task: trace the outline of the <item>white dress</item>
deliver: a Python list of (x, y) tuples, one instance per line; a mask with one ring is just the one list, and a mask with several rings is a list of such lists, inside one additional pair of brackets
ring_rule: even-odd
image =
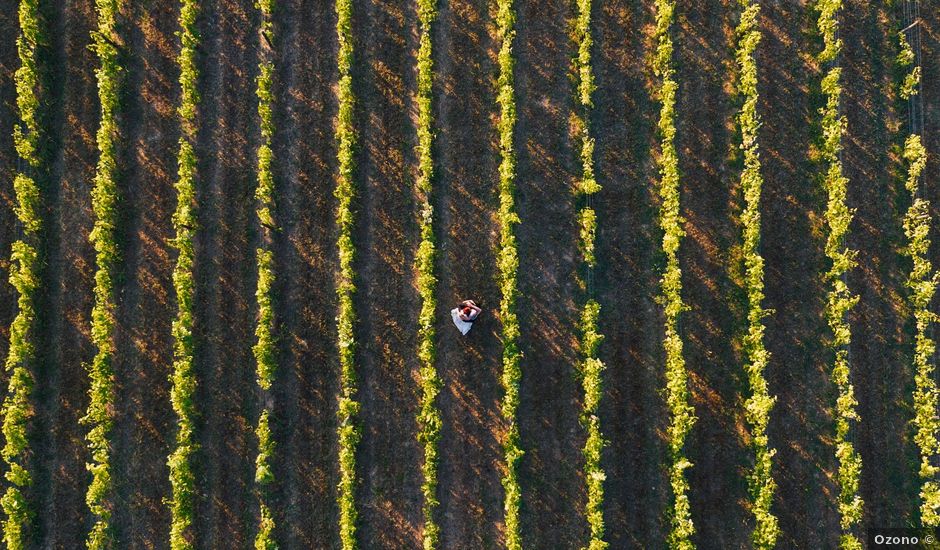
[(469, 332), (473, 325), (473, 323), (462, 320), (459, 316), (460, 311), (459, 308), (454, 308), (451, 312), (453, 321), (455, 325), (462, 334), (465, 335)]

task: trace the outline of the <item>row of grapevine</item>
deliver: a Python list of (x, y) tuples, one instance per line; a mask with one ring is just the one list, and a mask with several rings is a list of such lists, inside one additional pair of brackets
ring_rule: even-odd
[(683, 344), (679, 331), (679, 317), (683, 310), (681, 274), (678, 255), (680, 243), (685, 234), (680, 209), (680, 196), (678, 158), (675, 143), (675, 105), (678, 86), (673, 65), (674, 45), (671, 37), (675, 7), (673, 0), (656, 0), (655, 52), (653, 62), (654, 74), (661, 79), (658, 94), (661, 105), (659, 124), (661, 143), (658, 165), (661, 178), (659, 188), (661, 201), (659, 217), (660, 226), (664, 234), (662, 248), (667, 260), (661, 279), (662, 295), (660, 299), (665, 311), (665, 331), (664, 338), (666, 385), (666, 398), (670, 416), (668, 435), (670, 451), (669, 479), (673, 494), (669, 543), (672, 548), (692, 549), (691, 537), (694, 531), (688, 496), (688, 484), (684, 471), (692, 465), (684, 453), (685, 440), (695, 421), (694, 410), (689, 402), (688, 375), (683, 355)]
[(584, 306), (581, 321), (581, 348), (584, 359), (581, 368), (582, 383), (585, 394), (582, 415), (582, 421), (586, 427), (587, 436), (583, 452), (585, 463), (585, 475), (587, 491), (586, 516), (590, 531), (589, 550), (603, 550), (609, 546), (604, 539), (605, 530), (604, 517), (604, 483), (606, 475), (601, 463), (604, 441), (600, 427), (599, 408), (602, 392), (602, 373), (605, 367), (602, 361), (597, 357), (599, 345), (603, 339), (597, 326), (600, 309), (599, 303), (591, 298)]
[(417, 55), (417, 76), (418, 82), (417, 99), (418, 172), (415, 189), (420, 199), (419, 226), (421, 239), (415, 260), (416, 284), (421, 303), (418, 324), (418, 330), (421, 395), (420, 411), (418, 417), (418, 441), (424, 446), (423, 478), (422, 487), (423, 503), (422, 508), (424, 520), (423, 543), (425, 550), (430, 550), (438, 546), (440, 529), (434, 517), (437, 506), (438, 448), (442, 423), (441, 415), (436, 403), (442, 384), (435, 365), (436, 356), (434, 327), (437, 304), (435, 293), (437, 281), (434, 268), (436, 254), (433, 223), (434, 215), (431, 199), (433, 187), (433, 159), (432, 155), (433, 135), (432, 87), (433, 83), (432, 27), (437, 16), (437, 0), (418, 0), (420, 39)]
[(742, 12), (736, 31), (737, 45), (735, 55), (738, 71), (736, 85), (741, 105), (737, 117), (743, 155), (741, 182), (745, 204), (741, 216), (743, 228), (742, 243), (748, 304), (748, 330), (743, 342), (747, 359), (746, 369), (750, 392), (745, 402), (745, 416), (750, 427), (751, 445), (754, 452), (754, 466), (748, 477), (752, 511), (756, 524), (751, 538), (755, 548), (774, 548), (780, 531), (777, 519), (770, 511), (776, 487), (772, 474), (772, 460), (776, 450), (769, 448), (767, 430), (770, 416), (775, 400), (770, 394), (764, 374), (770, 356), (764, 345), (765, 326), (763, 320), (768, 315), (763, 306), (764, 294), (764, 261), (760, 252), (761, 220), (760, 206), (763, 182), (759, 152), (758, 134), (760, 119), (758, 111), (758, 78), (755, 52), (762, 38), (757, 21), (760, 6), (752, 0), (740, 0)]
[(353, 119), (355, 98), (352, 87), (352, 70), (354, 50), (352, 27), (352, 0), (336, 0), (338, 52), (337, 58), (338, 80), (337, 91), (338, 111), (335, 135), (337, 140), (338, 174), (334, 194), (338, 202), (336, 214), (338, 237), (339, 272), (336, 288), (338, 302), (337, 331), (340, 371), (340, 393), (338, 405), (338, 429), (339, 479), (338, 490), (339, 528), (342, 547), (346, 550), (355, 549), (357, 512), (355, 505), (356, 448), (360, 438), (360, 431), (357, 424), (360, 405), (356, 399), (357, 381), (355, 366), (355, 352), (353, 295), (355, 291), (353, 262), (355, 253), (353, 238), (354, 215), (352, 202), (356, 193), (354, 178), (356, 138)]
[(592, 196), (601, 190), (595, 179), (594, 166), (594, 143), (590, 128), (590, 115), (593, 104), (592, 95), (595, 88), (591, 63), (591, 52), (593, 41), (591, 31), (591, 0), (578, 0), (575, 30), (577, 43), (576, 72), (578, 79), (577, 98), (581, 111), (576, 118), (581, 139), (581, 151), (582, 173), (577, 189), (585, 202), (578, 215), (580, 227), (580, 247), (587, 274), (587, 300), (583, 309), (581, 323), (581, 350), (583, 357), (580, 372), (584, 395), (581, 418), (586, 430), (586, 440), (583, 451), (587, 497), (585, 513), (590, 532), (589, 550), (602, 550), (608, 546), (604, 539), (604, 483), (606, 476), (601, 464), (604, 443), (598, 414), (602, 391), (602, 373), (605, 367), (598, 357), (598, 349), (603, 337), (600, 333), (597, 324), (601, 305), (594, 299), (592, 282), (595, 262), (596, 213), (592, 206)]
[(23, 491), (33, 483), (25, 462), (29, 448), (27, 433), (29, 420), (33, 413), (30, 401), (34, 381), (33, 372), (36, 356), (35, 334), (37, 321), (36, 303), (41, 283), (40, 242), (43, 229), (41, 191), (35, 177), (44, 170), (41, 150), (43, 137), (39, 112), (42, 81), (38, 48), (46, 39), (45, 23), (41, 16), (38, 0), (21, 0), (18, 11), (20, 34), (16, 42), (20, 66), (14, 75), (19, 122), (14, 129), (15, 150), (28, 169), (16, 172), (14, 180), (16, 203), (15, 214), (22, 228), (22, 235), (12, 246), (10, 281), (17, 294), (17, 313), (10, 327), (10, 345), (4, 368), (9, 372), (9, 388), (2, 407), (4, 444), (1, 453), (6, 466), (5, 477), (9, 484), (0, 502), (5, 516), (3, 531), (4, 542), (9, 550), (26, 548), (31, 512)]
[(826, 317), (833, 335), (831, 342), (834, 354), (834, 360), (831, 377), (838, 390), (836, 406), (836, 432), (835, 437), (840, 493), (838, 498), (842, 532), (840, 544), (844, 550), (861, 548), (861, 544), (854, 531), (861, 520), (863, 503), (859, 493), (861, 459), (849, 437), (851, 422), (858, 420), (849, 357), (851, 329), (846, 317), (859, 299), (850, 292), (846, 280), (847, 273), (854, 267), (856, 252), (848, 248), (846, 240), (853, 214), (846, 204), (848, 180), (844, 175), (841, 158), (842, 146), (841, 139), (846, 127), (846, 120), (840, 111), (841, 92), (839, 58), (842, 46), (839, 31), (838, 15), (842, 7), (842, 0), (820, 0), (816, 6), (820, 13), (817, 21), (818, 29), (823, 38), (823, 50), (818, 56), (819, 63), (831, 65), (822, 79), (821, 87), (826, 103), (821, 109), (823, 142), (822, 155), (828, 166), (823, 180), (828, 199), (825, 215), (828, 231), (825, 253), (833, 264), (826, 275), (830, 285), (826, 307)]
[[(276, 348), (274, 340), (273, 287), (275, 276), (271, 234), (275, 227), (272, 211), (274, 207), (274, 179), (272, 171), (273, 158), (272, 141), (274, 132), (272, 87), (274, 64), (271, 58), (273, 52), (266, 50), (260, 63), (256, 91), (261, 132), (261, 143), (258, 150), (258, 182), (255, 194), (257, 205), (257, 217), (261, 227), (261, 240), (257, 253), (257, 282), (256, 297), (258, 309), (258, 317), (255, 334), (257, 339), (253, 349), (256, 364), (258, 385), (263, 393), (268, 394), (276, 374)], [(255, 541), (255, 548), (259, 550), (272, 550), (277, 548), (273, 535), (275, 523), (269, 502), (269, 486), (273, 481), (271, 461), (274, 450), (274, 443), (270, 428), (270, 399), (262, 399), (262, 409), (256, 430), (258, 441), (255, 481), (258, 486), (259, 498), (259, 526)], [(261, 11), (261, 34), (269, 45), (274, 44), (273, 12), (275, 0), (260, 0), (255, 4)]]
[(116, 45), (118, 6), (118, 0), (96, 0), (97, 29), (93, 34), (93, 48), (97, 55), (100, 65), (96, 72), (100, 105), (100, 124), (96, 136), (99, 155), (92, 193), (92, 205), (94, 223), (90, 238), (96, 252), (95, 301), (92, 311), (91, 339), (97, 351), (89, 368), (90, 387), (89, 392), (90, 401), (83, 422), (91, 426), (86, 438), (92, 459), (87, 467), (93, 476), (85, 500), (95, 520), (87, 539), (87, 546), (91, 550), (109, 547), (111, 534), (110, 520), (112, 512), (109, 501), (112, 492), (110, 439), (113, 423), (112, 409), (114, 400), (113, 343), (114, 312), (115, 308), (114, 279), (119, 253), (116, 236), (118, 192), (117, 185), (117, 156), (119, 92), (120, 74), (119, 53)]
[(200, 40), (196, 24), (200, 6), (198, 0), (182, 0), (179, 18), (181, 48), (179, 56), (181, 99), (178, 111), (181, 122), (178, 156), (177, 203), (173, 218), (175, 234), (174, 244), (179, 252), (173, 274), (173, 282), (178, 311), (172, 327), (174, 346), (173, 372), (171, 376), (171, 402), (178, 419), (175, 447), (168, 460), (169, 474), (172, 489), (170, 545), (173, 550), (187, 550), (194, 547), (192, 528), (194, 506), (195, 478), (192, 468), (192, 459), (196, 449), (194, 434), (196, 381), (194, 369), (193, 316), (194, 281), (193, 276), (194, 252), (194, 235), (196, 224), (196, 156), (194, 150), (197, 135), (196, 110), (200, 99), (197, 86), (199, 76), (196, 62), (197, 50)]
[[(927, 162), (927, 152), (922, 142), (921, 128), (913, 127), (904, 144), (903, 155), (907, 169), (905, 185), (910, 194), (912, 202), (904, 218), (904, 228), (908, 243), (907, 252), (913, 263), (907, 284), (910, 290), (909, 303), (914, 315), (916, 328), (913, 359), (915, 377), (914, 410), (915, 441), (919, 449), (921, 460), (919, 474), (922, 481), (920, 496), (921, 525), (928, 527), (940, 527), (940, 485), (937, 481), (940, 467), (936, 466), (940, 448), (940, 421), (937, 416), (938, 398), (934, 359), (936, 345), (931, 336), (933, 324), (939, 319), (930, 307), (940, 281), (940, 274), (934, 270), (929, 255), (931, 243), (929, 236), (932, 219), (929, 202), (923, 197), (921, 181)], [(906, 71), (900, 86), (900, 96), (915, 106), (919, 98), (921, 71), (918, 58), (903, 30), (898, 34), (901, 48), (897, 59), (899, 66)], [(906, 32), (916, 33), (915, 22)]]
[(498, 57), (497, 101), (500, 111), (498, 126), (500, 161), (498, 190), (499, 198), (498, 222), (500, 227), (500, 241), (498, 247), (498, 278), (501, 295), (499, 314), (502, 324), (503, 355), (502, 382), (505, 394), (500, 410), (507, 425), (507, 432), (503, 443), (506, 463), (502, 482), (505, 492), (504, 504), (506, 545), (509, 550), (519, 550), (522, 546), (519, 518), (521, 491), (518, 476), (518, 464), (523, 454), (521, 446), (519, 426), (516, 419), (519, 402), (519, 386), (521, 378), (520, 353), (518, 341), (520, 331), (515, 306), (518, 292), (517, 285), (518, 256), (514, 225), (520, 221), (515, 209), (515, 187), (516, 161), (514, 147), (514, 131), (517, 116), (514, 93), (514, 60), (512, 50), (515, 33), (515, 16), (512, 0), (498, 0), (496, 6), (496, 23), (497, 39), (500, 46)]

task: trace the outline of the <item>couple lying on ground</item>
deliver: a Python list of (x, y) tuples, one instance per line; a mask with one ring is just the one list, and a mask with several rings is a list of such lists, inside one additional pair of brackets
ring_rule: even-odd
[(467, 334), (473, 326), (473, 322), (477, 319), (482, 310), (477, 306), (473, 300), (465, 300), (456, 307), (451, 310), (453, 322), (463, 335)]

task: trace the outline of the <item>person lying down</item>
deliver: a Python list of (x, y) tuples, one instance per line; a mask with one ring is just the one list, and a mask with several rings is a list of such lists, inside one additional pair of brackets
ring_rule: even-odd
[(473, 326), (473, 322), (477, 319), (482, 310), (477, 306), (473, 300), (465, 300), (452, 309), (451, 313), (454, 324), (463, 335), (467, 334)]

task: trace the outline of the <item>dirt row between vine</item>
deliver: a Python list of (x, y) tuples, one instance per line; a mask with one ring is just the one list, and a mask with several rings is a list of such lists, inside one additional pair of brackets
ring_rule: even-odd
[[(497, 114), (494, 95), (495, 55), (497, 49), (488, 2), (481, 0), (449, 0), (443, 3), (435, 35), (436, 63), (434, 103), (437, 135), (434, 152), (437, 170), (435, 208), (439, 216), (439, 278), (438, 367), (444, 386), (439, 399), (443, 423), (440, 445), (441, 464), (439, 485), (441, 540), (442, 548), (493, 548), (503, 545), (502, 437), (505, 429), (499, 408), (502, 394), (500, 382), (502, 348), (499, 338), (497, 271), (495, 252), (498, 239), (496, 181), (499, 160), (495, 126)], [(447, 313), (458, 300), (474, 298), (485, 310), (467, 337), (458, 337)]]
[(172, 348), (171, 326), (176, 310), (171, 277), (176, 254), (169, 241), (173, 238), (171, 217), (175, 207), (176, 147), (179, 136), (176, 109), (178, 102), (178, 41), (175, 37), (178, 14), (174, 4), (147, 6), (126, 6), (121, 21), (125, 75), (121, 120), (122, 174), (120, 185), (121, 220), (118, 233), (122, 254), (115, 328), (116, 411), (113, 444), (115, 494), (113, 523), (116, 544), (130, 548), (149, 548), (168, 537), (170, 517), (165, 501), (170, 498), (169, 474), (165, 459), (174, 443), (175, 419), (169, 400)]
[[(923, 23), (922, 32), (923, 49), (922, 53), (923, 73), (922, 78), (925, 125), (926, 129), (924, 143), (928, 150), (928, 162), (925, 179), (925, 195), (931, 201), (933, 220), (940, 220), (940, 130), (940, 68), (940, 9), (923, 9), (930, 4), (922, 3), (922, 14)], [(940, 264), (940, 224), (934, 224), (938, 228), (931, 233), (932, 243), (931, 250), (935, 268)], [(937, 312), (940, 307), (940, 293), (934, 299), (933, 311)], [(934, 355), (940, 360), (940, 353)]]
[(195, 430), (200, 447), (195, 466), (197, 499), (194, 523), (197, 547), (248, 546), (257, 528), (257, 507), (253, 496), (254, 462), (258, 446), (253, 432), (257, 419), (255, 363), (250, 349), (254, 342), (255, 305), (254, 294), (256, 285), (254, 191), (256, 184), (255, 153), (258, 139), (255, 77), (257, 73), (258, 13), (251, 0), (217, 0), (203, 3), (200, 21), (202, 77), (200, 89), (202, 100), (197, 121), (199, 131), (196, 152), (199, 161), (197, 194), (199, 229), (196, 236), (194, 337), (196, 344), (197, 407), (199, 416)]
[(895, 54), (901, 11), (890, 6), (854, 1), (847, 3), (842, 35), (845, 43), (844, 106), (848, 124), (844, 159), (849, 185), (849, 205), (856, 208), (849, 245), (859, 251), (858, 267), (849, 279), (850, 288), (861, 297), (851, 319), (854, 327), (852, 352), (855, 384), (861, 420), (856, 441), (863, 460), (860, 494), (866, 503), (865, 524), (872, 526), (903, 526), (914, 517), (919, 506), (919, 459), (912, 426), (914, 379), (912, 362), (914, 332), (912, 314), (906, 302), (910, 294), (905, 284), (911, 267), (910, 260), (902, 254), (907, 241), (903, 228), (903, 218), (910, 201), (904, 182), (903, 162), (899, 157), (900, 145), (910, 132), (906, 105), (898, 109)]
[[(940, 67), (940, 9), (926, 9), (922, 7), (923, 26), (922, 31), (923, 50), (922, 54), (923, 70), (922, 80), (923, 108), (925, 120), (925, 138), (924, 143), (928, 150), (928, 163), (925, 173), (925, 195), (931, 202), (931, 211), (934, 220), (940, 220), (940, 130)], [(934, 229), (931, 234), (932, 242), (931, 255), (935, 269), (940, 267), (940, 223), (935, 222)], [(940, 311), (940, 293), (934, 298), (932, 311), (936, 312)], [(934, 354), (935, 359), (934, 364), (940, 361), (940, 352)], [(934, 332), (935, 340), (940, 332), (935, 327)]]
[(46, 213), (47, 227), (45, 291), (40, 316), (42, 320), (35, 395), (37, 403), (33, 442), (35, 469), (33, 495), (37, 510), (36, 543), (44, 548), (81, 546), (89, 526), (85, 495), (89, 478), (85, 466), (88, 457), (84, 440), (85, 428), (78, 423), (87, 406), (87, 377), (84, 365), (93, 355), (89, 332), (93, 293), (94, 254), (88, 239), (92, 224), (90, 194), (97, 157), (95, 139), (99, 115), (94, 69), (96, 65), (95, 55), (89, 47), (91, 30), (96, 26), (93, 5), (75, 0), (55, 4), (46, 15), (51, 32), (52, 80), (49, 102), (53, 107), (51, 114), (51, 172)]
[[(12, 128), (17, 118), (14, 73), (19, 64), (16, 47), (14, 41), (5, 41), (0, 47), (0, 121), (4, 121), (4, 127), (0, 131), (0, 273), (8, 273), (10, 268), (10, 248), (17, 235), (16, 217), (14, 213), (15, 195), (13, 188), (13, 179), (17, 165), (17, 158), (12, 139)], [(14, 289), (4, 276), (0, 282), (0, 341), (0, 356), (7, 357), (9, 343), (9, 327), (15, 315), (16, 310)], [(4, 36), (16, 36), (18, 27), (18, 20), (12, 9), (0, 14), (0, 32)], [(6, 388), (6, 375), (2, 379)]]
[(355, 236), (358, 258), (355, 266), (358, 288), (355, 304), (358, 320), (356, 361), (359, 370), (362, 438), (358, 448), (358, 495), (360, 538), (364, 546), (389, 549), (421, 546), (421, 463), (424, 457), (416, 439), (418, 401), (416, 317), (420, 308), (414, 284), (414, 256), (419, 239), (413, 190), (416, 171), (414, 104), (416, 81), (414, 66), (417, 25), (416, 3), (387, 0), (354, 1), (352, 24), (357, 50), (353, 76), (357, 105), (356, 122), (358, 131), (357, 184), (359, 190)]
[[(735, 144), (734, 114), (738, 104), (732, 95), (735, 41), (733, 30), (740, 11), (736, 2), (681, 4), (677, 11), (678, 44), (676, 60), (680, 87), (677, 106), (677, 144), (682, 182), (681, 200), (686, 232), (680, 254), (683, 272), (683, 298), (689, 308), (681, 320), (692, 403), (698, 419), (688, 439), (687, 456), (694, 466), (688, 471), (690, 503), (697, 526), (695, 538), (696, 545), (729, 548), (747, 547), (753, 526), (746, 505), (748, 498), (745, 476), (750, 467), (750, 452), (741, 434), (746, 434), (742, 396), (748, 392), (740, 339), (746, 327), (746, 296), (743, 289), (740, 213), (744, 202), (740, 187), (740, 160), (734, 162), (731, 157)], [(721, 516), (721, 522), (709, 520)]]
[(337, 309), (333, 281), (337, 269), (333, 190), (336, 161), (334, 140), (336, 52), (335, 15), (331, 4), (309, 0), (291, 0), (277, 4), (276, 42), (275, 161), (277, 193), (277, 218), (281, 231), (275, 234), (275, 258), (277, 273), (276, 304), (281, 364), (274, 387), (275, 473), (279, 503), (274, 509), (279, 530), (277, 540), (286, 548), (333, 548), (338, 546), (335, 488), (337, 482), (335, 413), (338, 373), (335, 318)]
[(581, 451), (586, 435), (579, 421), (583, 391), (578, 374), (580, 317), (586, 294), (582, 280), (575, 184), (580, 175), (580, 135), (574, 135), (570, 122), (576, 103), (571, 59), (575, 51), (568, 22), (575, 16), (574, 4), (563, 1), (517, 1), (517, 21), (515, 86), (518, 115), (516, 147), (518, 161), (516, 200), (520, 221), (518, 228), (520, 347), (523, 353), (519, 416), (523, 455), (519, 471), (523, 502), (521, 524), (524, 544), (537, 548), (558, 547), (573, 548), (586, 546), (589, 532), (583, 511), (587, 501)]
[(658, 195), (656, 190), (657, 172), (651, 152), (659, 145), (655, 130), (658, 106), (651, 99), (654, 83), (647, 60), (650, 51), (653, 19), (652, 5), (636, 0), (619, 0), (599, 5), (595, 13), (596, 52), (593, 58), (597, 82), (593, 123), (595, 139), (598, 182), (603, 187), (596, 200), (598, 223), (597, 248), (597, 297), (602, 307), (599, 325), (605, 337), (600, 356), (607, 366), (604, 376), (605, 391), (601, 412), (602, 431), (609, 443), (605, 451), (605, 517), (609, 542), (613, 548), (639, 548), (664, 540), (669, 527), (663, 522), (669, 492), (664, 467), (666, 455), (663, 436), (668, 414), (660, 392), (664, 386), (662, 341), (663, 321), (661, 309), (654, 301), (659, 292), (657, 262), (662, 239), (657, 224)]
[(777, 449), (774, 468), (778, 490), (773, 511), (779, 516), (781, 532), (780, 545), (803, 548), (836, 546), (840, 523), (834, 505), (838, 489), (835, 484), (835, 450), (831, 443), (834, 421), (829, 412), (836, 396), (830, 381), (824, 341), (827, 329), (823, 315), (825, 287), (822, 275), (827, 266), (823, 251), (822, 217), (825, 201), (818, 169), (810, 160), (810, 147), (819, 131), (817, 110), (820, 72), (813, 58), (820, 47), (809, 33), (815, 26), (815, 15), (809, 2), (765, 5), (761, 16), (764, 38), (758, 52), (757, 64), (761, 83), (759, 111), (764, 119), (760, 134), (764, 180), (762, 249), (766, 262), (766, 307), (775, 311), (767, 320), (766, 346), (773, 357), (766, 373), (772, 395), (778, 396), (768, 430), (771, 446)]

